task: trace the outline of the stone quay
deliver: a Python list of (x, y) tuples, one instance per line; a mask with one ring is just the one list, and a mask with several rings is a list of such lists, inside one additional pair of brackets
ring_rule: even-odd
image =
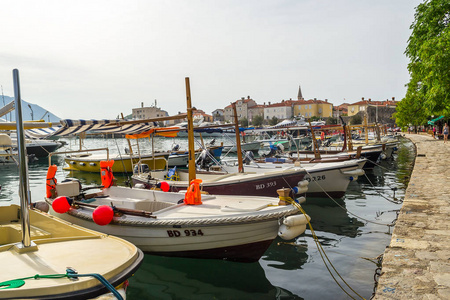
[(384, 254), (382, 266), (374, 299), (450, 299), (450, 142), (444, 143), (442, 139), (438, 140), (429, 135), (423, 134), (405, 134), (404, 136), (412, 141), (416, 147), (416, 156), (415, 163), (406, 192), (404, 201), (394, 228), (391, 241)]

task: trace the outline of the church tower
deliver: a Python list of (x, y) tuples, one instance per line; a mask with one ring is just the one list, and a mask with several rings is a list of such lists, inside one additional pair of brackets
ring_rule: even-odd
[(298, 96), (298, 100), (303, 100), (302, 91), (301, 92), (301, 87), (299, 84)]

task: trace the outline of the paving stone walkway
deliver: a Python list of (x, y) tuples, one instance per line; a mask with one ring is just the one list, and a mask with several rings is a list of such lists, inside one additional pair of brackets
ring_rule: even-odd
[(399, 216), (394, 228), (390, 245), (385, 249), (381, 273), (376, 293), (374, 299), (450, 299), (450, 142), (444, 144), (442, 140), (433, 139), (430, 135), (420, 134), (404, 134), (416, 145), (417, 153), (414, 167)]

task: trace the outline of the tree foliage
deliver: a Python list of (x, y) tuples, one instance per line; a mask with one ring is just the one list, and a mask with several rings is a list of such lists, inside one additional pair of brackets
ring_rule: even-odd
[(327, 125), (333, 125), (338, 124), (338, 120), (337, 119), (333, 117), (329, 117), (328, 119), (327, 117), (326, 124)]
[(263, 123), (264, 119), (263, 115), (257, 115), (253, 117), (252, 124), (253, 125), (257, 127), (261, 126)]
[(243, 119), (242, 117), (239, 121), (239, 124), (244, 127), (248, 127), (248, 120), (245, 116)]
[(272, 119), (269, 120), (269, 125), (273, 125), (272, 126), (277, 124), (279, 121), (277, 117), (273, 116)]
[(359, 114), (355, 114), (357, 115), (353, 115), (350, 119), (350, 123), (351, 125), (355, 125), (362, 124), (362, 116)]
[(450, 31), (449, 27), (450, 19), (450, 1), (446, 0), (430, 0), (421, 4), (416, 7), (415, 19), (410, 28), (412, 31), (405, 53), (409, 59), (408, 70), (410, 74), (410, 81), (407, 85), (407, 91), (405, 97), (397, 106), (396, 121), (399, 126), (404, 126), (410, 123), (415, 124), (424, 124), (429, 117), (439, 115), (450, 116)]

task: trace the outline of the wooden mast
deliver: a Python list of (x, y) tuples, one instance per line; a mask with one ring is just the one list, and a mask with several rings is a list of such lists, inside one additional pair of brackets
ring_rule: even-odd
[(242, 154), (241, 149), (240, 134), (238, 120), (236, 106), (235, 102), (231, 103), (234, 115), (235, 130), (236, 136), (236, 142), (238, 161), (238, 171), (239, 173), (243, 173), (244, 172)]
[(189, 171), (189, 182), (197, 178), (196, 177), (195, 154), (194, 140), (193, 121), (193, 117), (191, 99), (190, 86), (189, 77), (185, 77), (186, 92), (187, 106), (188, 140), (188, 151), (189, 165), (188, 163)]

